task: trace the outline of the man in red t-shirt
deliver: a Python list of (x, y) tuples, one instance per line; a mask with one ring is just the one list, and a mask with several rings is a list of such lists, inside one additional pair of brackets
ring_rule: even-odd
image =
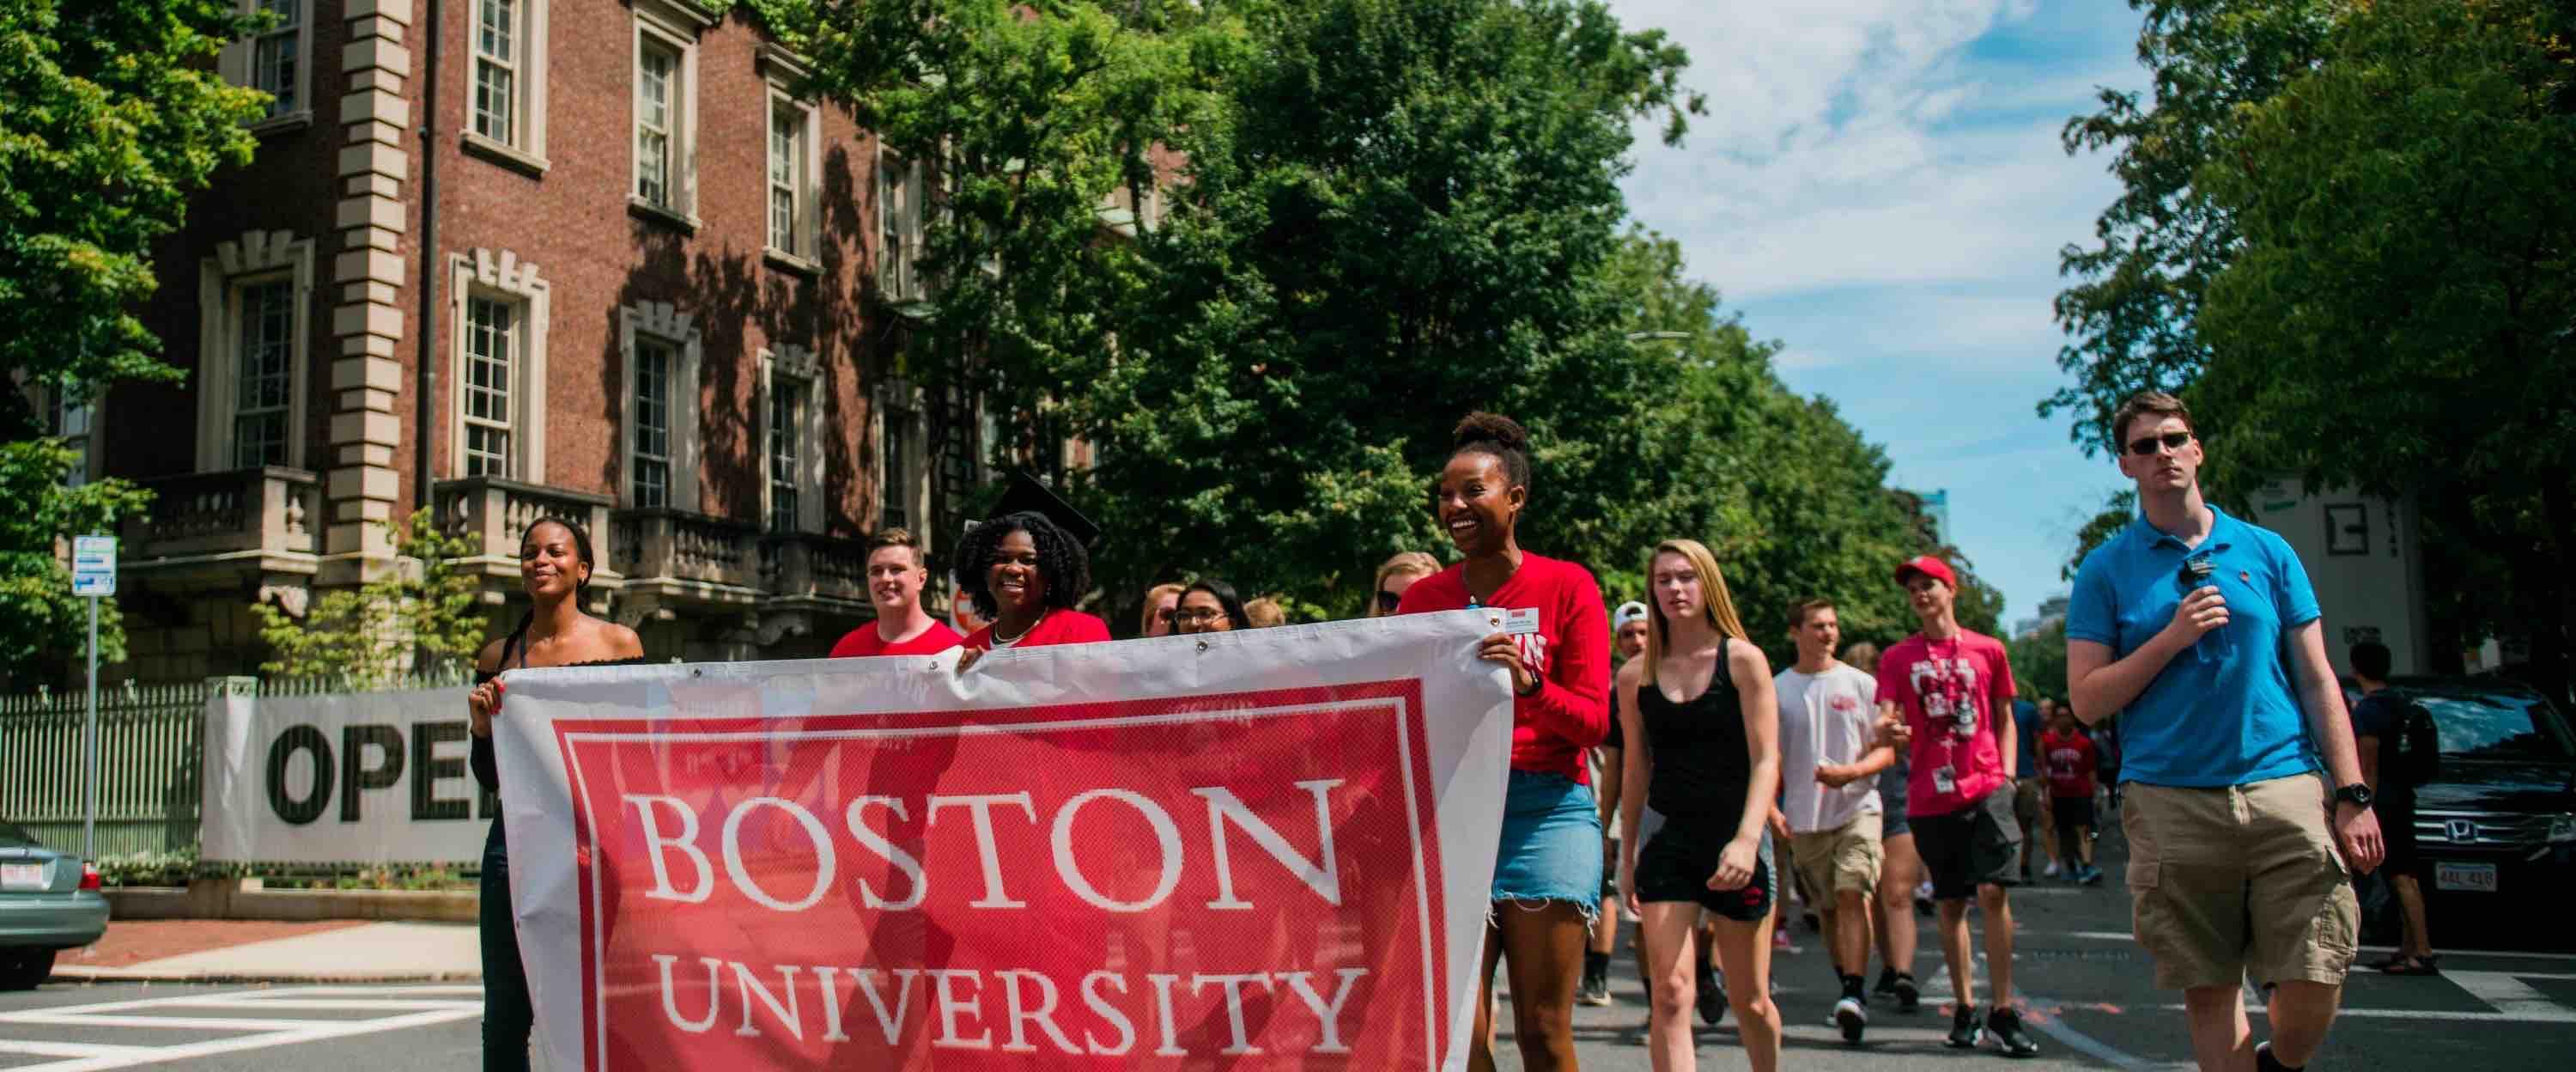
[(2073, 870), (2070, 878), (2087, 884), (2098, 883), (2103, 875), (2093, 864), (2092, 829), (2095, 824), (2094, 799), (2098, 761), (2093, 743), (2079, 728), (2070, 706), (2056, 706), (2040, 742), (2040, 755), (2048, 783), (2061, 857)]
[(887, 528), (872, 537), (865, 570), (869, 596), (877, 616), (875, 622), (863, 625), (841, 638), (830, 651), (831, 658), (932, 654), (959, 645), (961, 635), (929, 615), (921, 605), (922, 590), (928, 578), (919, 542), (903, 528)]
[[(1939, 558), (1924, 555), (1901, 564), (1896, 571), (1922, 626), (1918, 632), (1886, 650), (1879, 662), (1877, 689), (1883, 736), (1900, 725), (1910, 738), (1909, 821), (1939, 904), (1941, 935), (1957, 1001), (1948, 1046), (1967, 1050), (1993, 1039), (2012, 1057), (2031, 1057), (2039, 1051), (2011, 1005), (2013, 929), (2006, 887), (2015, 877), (2021, 836), (2014, 808), (2016, 750), (2000, 748), (1999, 740), (2014, 740), (2014, 684), (2005, 647), (1996, 639), (1961, 628), (1955, 617), (1956, 574)], [(1975, 996), (1974, 965), (1966, 916), (1971, 895), (1980, 906), (1994, 1008), (1980, 1023)]]

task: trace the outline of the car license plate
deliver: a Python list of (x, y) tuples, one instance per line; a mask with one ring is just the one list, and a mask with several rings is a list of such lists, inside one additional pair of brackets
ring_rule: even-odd
[(2499, 869), (2495, 863), (2443, 863), (2438, 865), (2436, 879), (2437, 889), (2449, 891), (2499, 892)]
[(34, 890), (47, 888), (46, 865), (41, 863), (0, 864), (0, 889), (19, 890)]

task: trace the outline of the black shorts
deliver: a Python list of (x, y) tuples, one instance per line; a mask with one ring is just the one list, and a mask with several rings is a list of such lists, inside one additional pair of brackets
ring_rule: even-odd
[(2015, 812), (2015, 792), (2001, 786), (1961, 810), (1937, 816), (1913, 815), (1911, 821), (1918, 851), (1932, 880), (1936, 900), (1958, 900), (1972, 897), (1980, 884), (2006, 885), (2018, 876), (2017, 852), (2022, 840)]
[(1776, 872), (1766, 836), (1751, 880), (1741, 889), (1723, 891), (1710, 889), (1706, 883), (1717, 870), (1723, 850), (1733, 833), (1732, 828), (1669, 820), (1641, 848), (1634, 873), (1640, 903), (1691, 902), (1724, 918), (1740, 922), (1758, 922), (1771, 912), (1776, 893)]
[(2424, 871), (2415, 828), (2415, 809), (2412, 800), (2400, 800), (2392, 804), (2383, 796), (2375, 808), (2385, 843), (2385, 857), (2378, 871), (2385, 875), (2406, 875), (2420, 878)]
[(2096, 826), (2095, 801), (2091, 795), (2053, 797), (2051, 804), (2054, 822), (2060, 828), (2090, 828)]

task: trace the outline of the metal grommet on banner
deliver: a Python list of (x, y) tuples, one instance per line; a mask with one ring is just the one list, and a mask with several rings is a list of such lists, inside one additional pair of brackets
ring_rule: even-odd
[(1200, 653), (1204, 653), (1209, 650), (1210, 646), (1206, 640), (1200, 640), (1196, 642), (1196, 650)]
[(692, 668), (691, 673), (692, 678), (701, 678), (703, 675), (703, 668)]

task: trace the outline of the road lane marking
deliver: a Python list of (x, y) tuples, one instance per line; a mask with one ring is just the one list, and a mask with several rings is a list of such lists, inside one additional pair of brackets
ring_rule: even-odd
[[(479, 1016), (482, 1010), (479, 987), (427, 988), (316, 987), (169, 996), (0, 1013), (0, 1028), (11, 1024), (108, 1028), (150, 1028), (248, 1032), (230, 1037), (161, 1045), (117, 1045), (0, 1039), (0, 1052), (64, 1059), (14, 1068), (10, 1072), (98, 1072), (446, 1023)], [(389, 1015), (357, 1019), (295, 1019), (272, 1014), (297, 1011), (382, 1012)], [(238, 1010), (251, 1016), (168, 1016), (135, 1014), (161, 1009)]]

